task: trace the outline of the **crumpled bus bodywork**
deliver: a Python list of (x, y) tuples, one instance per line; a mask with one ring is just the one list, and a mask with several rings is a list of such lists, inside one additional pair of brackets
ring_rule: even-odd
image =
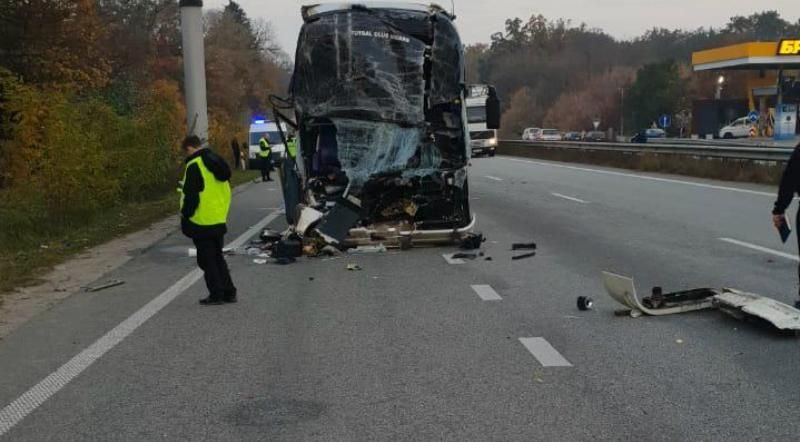
[[(378, 7), (354, 5), (317, 5), (303, 8), (304, 25), (299, 37), (289, 101), (297, 127), (299, 147), (296, 169), (297, 191), (284, 188), (290, 224), (298, 221), (304, 208), (312, 208), (323, 215), (316, 230), (326, 241), (356, 245), (378, 241), (393, 245), (401, 238), (433, 243), (456, 241), (475, 224), (469, 205), (468, 179), (469, 143), (464, 104), (464, 58), (461, 40), (449, 14), (435, 6), (382, 4)], [(290, 170), (289, 187), (293, 178)]]

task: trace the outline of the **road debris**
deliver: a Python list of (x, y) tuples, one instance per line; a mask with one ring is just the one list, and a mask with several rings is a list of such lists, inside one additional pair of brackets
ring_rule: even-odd
[(537, 248), (537, 244), (535, 243), (516, 243), (512, 244), (512, 251), (525, 250), (536, 250)]
[(770, 298), (729, 288), (701, 288), (665, 294), (660, 287), (655, 287), (651, 296), (640, 301), (637, 295), (633, 279), (608, 272), (603, 272), (604, 286), (611, 297), (628, 308), (629, 313), (633, 318), (643, 315), (660, 316), (709, 309), (717, 309), (738, 319), (756, 318), (761, 321), (765, 321), (779, 330), (800, 333), (800, 310), (789, 305)]
[(584, 296), (579, 296), (577, 299), (577, 306), (580, 311), (587, 311), (592, 309), (594, 304), (592, 298)]
[(253, 263), (259, 265), (264, 265), (268, 263), (268, 260), (259, 258), (260, 259), (255, 259), (254, 258)]
[(360, 271), (364, 269), (357, 264), (348, 264), (347, 266), (347, 270), (350, 271)]
[(451, 259), (459, 259), (474, 260), (478, 258), (478, 254), (476, 253), (456, 253), (451, 256)]
[(93, 286), (85, 287), (85, 292), (96, 292), (125, 284), (125, 281), (121, 280), (115, 280), (110, 280), (97, 286)]
[(461, 241), (460, 248), (464, 250), (470, 250), (481, 249), (482, 243), (486, 241), (486, 239), (482, 233), (470, 233), (465, 236), (465, 238)]
[(536, 256), (536, 252), (532, 252), (524, 254), (511, 257), (513, 261), (521, 260), (529, 258)]
[(347, 253), (356, 255), (361, 254), (368, 254), (387, 253), (387, 248), (382, 244), (374, 246), (361, 246), (348, 250)]

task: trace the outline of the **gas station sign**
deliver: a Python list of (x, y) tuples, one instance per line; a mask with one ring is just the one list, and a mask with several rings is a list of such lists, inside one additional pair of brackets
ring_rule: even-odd
[(784, 39), (779, 42), (777, 56), (795, 56), (800, 55), (800, 39)]

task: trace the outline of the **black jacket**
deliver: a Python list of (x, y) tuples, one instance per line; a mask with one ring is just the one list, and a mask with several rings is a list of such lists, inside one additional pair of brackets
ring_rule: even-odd
[[(187, 168), (183, 188), (184, 199), (181, 214), (181, 221), (182, 233), (191, 238), (207, 238), (224, 235), (227, 231), (226, 224), (222, 224), (210, 226), (201, 226), (191, 222), (190, 218), (194, 215), (199, 205), (199, 193), (204, 190), (204, 183), (199, 167), (192, 165)], [(231, 170), (228, 164), (222, 158), (206, 148), (197, 152), (186, 159), (187, 163), (200, 156), (204, 164), (214, 175), (219, 181), (229, 181), (231, 176)]]
[(778, 198), (774, 205), (773, 214), (784, 214), (786, 210), (791, 203), (794, 197), (800, 190), (800, 143), (795, 149), (790, 158), (787, 164), (782, 177), (778, 194)]

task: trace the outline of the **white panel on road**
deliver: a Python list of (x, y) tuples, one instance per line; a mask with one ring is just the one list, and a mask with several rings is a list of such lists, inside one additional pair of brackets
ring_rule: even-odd
[(588, 202), (587, 201), (565, 195), (558, 193), (551, 193), (553, 196), (567, 200), (583, 204), (588, 204)]
[[(117, 345), (192, 285), (201, 279), (203, 274), (201, 270), (195, 269), (186, 275), (143, 307), (48, 376), (11, 403), (0, 410), (0, 436), (2, 436), (18, 423), (90, 366), (107, 352)], [(231, 243), (228, 247), (237, 248), (243, 246), (246, 242), (279, 216), (281, 212), (274, 212), (264, 218)]]
[(489, 179), (494, 181), (501, 182), (504, 180), (502, 179), (497, 177), (491, 176), (485, 176), (485, 178)]
[(800, 262), (800, 258), (796, 255), (791, 254), (771, 249), (753, 244), (729, 238), (719, 238), (721, 241), (736, 245), (757, 251), (788, 259), (793, 261)]
[(454, 258), (452, 257), (456, 254), (444, 254), (443, 257), (445, 259), (448, 264), (455, 265), (463, 264), (467, 263), (462, 259), (458, 258)]
[(472, 289), (476, 292), (481, 299), (485, 301), (498, 301), (503, 300), (490, 285), (471, 285)]
[(533, 337), (531, 338), (520, 338), (519, 340), (534, 357), (540, 362), (543, 367), (573, 367), (548, 341), (541, 337)]

